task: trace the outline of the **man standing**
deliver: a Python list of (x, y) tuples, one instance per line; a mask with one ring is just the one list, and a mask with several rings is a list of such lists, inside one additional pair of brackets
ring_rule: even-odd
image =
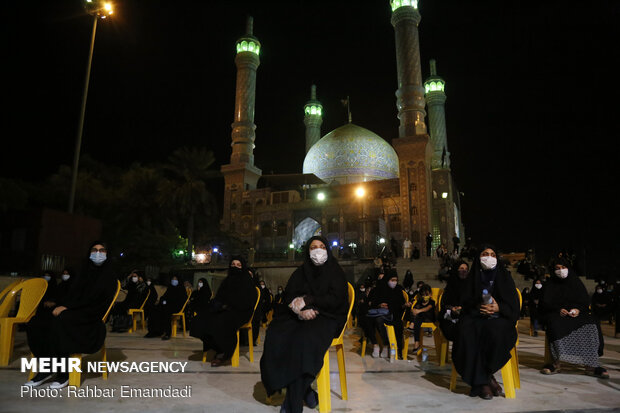
[(412, 242), (410, 241), (408, 237), (407, 236), (403, 242), (404, 259), (411, 259), (412, 246)]
[(458, 254), (459, 250), (460, 238), (455, 234), (452, 239), (454, 248), (453, 251)]
[(426, 236), (426, 247), (427, 257), (430, 257), (432, 254), (432, 250), (431, 252), (433, 238), (430, 232), (428, 232)]

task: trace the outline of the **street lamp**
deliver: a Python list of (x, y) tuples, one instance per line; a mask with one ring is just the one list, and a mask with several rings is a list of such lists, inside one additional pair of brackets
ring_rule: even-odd
[(364, 197), (366, 192), (363, 186), (358, 186), (355, 191), (355, 195), (359, 198), (363, 198)]
[(72, 176), (68, 209), (68, 213), (73, 213), (74, 209), (78, 170), (85, 113), (87, 99), (94, 46), (98, 18), (104, 19), (113, 14), (113, 8), (112, 3), (106, 1), (94, 0), (86, 0), (85, 7), (86, 11), (93, 17), (93, 22), (90, 47), (89, 52), (84, 86), (79, 120), (76, 141), (73, 164)]

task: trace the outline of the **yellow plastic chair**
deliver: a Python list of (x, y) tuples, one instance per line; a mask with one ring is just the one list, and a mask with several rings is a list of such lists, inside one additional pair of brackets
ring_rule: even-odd
[[(77, 371), (70, 371), (69, 374), (69, 386), (81, 387), (81, 373)], [(118, 296), (121, 289), (121, 285), (120, 281), (117, 281), (117, 289), (114, 298), (111, 303), (108, 309), (104, 315), (102, 319), (103, 323), (105, 324), (109, 314)], [(101, 350), (102, 361), (105, 362), (107, 361), (107, 353), (104, 340)], [(81, 367), (82, 353), (77, 353), (70, 356), (72, 358), (78, 358), (80, 361), (80, 365)], [(107, 369), (104, 369), (102, 376), (104, 380), (108, 380), (108, 374)]]
[[(425, 322), (421, 324), (420, 346), (416, 354), (418, 357), (422, 352), (424, 347), (423, 342), (424, 335), (423, 330), (426, 328), (431, 328), (435, 344), (435, 348), (440, 367), (445, 363), (445, 358), (442, 357), (442, 348), (447, 347), (447, 343), (438, 327), (439, 323), (436, 321), (434, 322)], [(435, 318), (437, 321), (438, 315), (439, 303), (443, 294), (443, 288), (432, 288), (431, 297), (436, 304), (435, 311)], [(403, 348), (403, 358), (405, 361), (407, 357), (410, 335), (406, 335), (405, 342)]]
[[(325, 353), (323, 365), (317, 377), (317, 385), (319, 404), (319, 409), (320, 413), (326, 413), (331, 411), (331, 394), (330, 379), (329, 356), (329, 350)], [(342, 400), (348, 400), (348, 395), (346, 377), (346, 371), (344, 355), (344, 346), (343, 337), (346, 327), (346, 323), (338, 338), (333, 339), (330, 347), (335, 347), (337, 352), (338, 365), (339, 371), (341, 390)], [(355, 298), (355, 290), (351, 284), (347, 282), (348, 286), (349, 307), (347, 317), (350, 316), (353, 306)]]
[(136, 315), (141, 314), (141, 324), (142, 330), (146, 330), (145, 315), (143, 309), (150, 295), (150, 290), (148, 290), (145, 298), (142, 304), (139, 308), (133, 308), (128, 310), (128, 314), (132, 317), (132, 326), (134, 327), (129, 329), (129, 334), (136, 330), (136, 323), (137, 325)]
[(41, 278), (34, 278), (19, 283), (12, 288), (7, 294), (3, 303), (10, 308), (14, 302), (16, 294), (21, 291), (19, 308), (15, 317), (7, 317), (5, 316), (0, 318), (0, 366), (7, 366), (12, 355), (14, 344), (14, 337), (16, 325), (26, 323), (30, 320), (35, 313), (40, 301), (43, 297), (47, 288), (47, 281)]
[(177, 337), (177, 321), (180, 320), (182, 321), (183, 337), (186, 337), (186, 331), (185, 312), (185, 308), (190, 300), (192, 292), (193, 291), (189, 288), (186, 289), (187, 294), (187, 298), (183, 306), (179, 312), (172, 314), (171, 323), (172, 323), (171, 330), (171, 337)]
[[(257, 298), (252, 315), (249, 321), (237, 330), (237, 344), (235, 350), (231, 359), (231, 367), (239, 367), (239, 330), (243, 329), (247, 329), (248, 333), (249, 355), (249, 361), (253, 363), (253, 335), (252, 322), (254, 314), (260, 300), (260, 289), (257, 287), (255, 287), (257, 291)], [(203, 356), (202, 361), (204, 363), (206, 362), (207, 352), (203, 352)]]
[[(396, 343), (395, 334), (393, 326), (391, 326), (384, 324), (387, 330), (388, 339), (388, 343), (382, 343), (381, 338), (377, 333), (376, 336), (378, 337), (378, 341), (380, 341), (382, 346), (384, 345), (388, 345), (391, 347), (393, 343)], [(361, 357), (365, 357), (365, 355), (367, 344), (367, 339), (365, 335), (362, 338)], [(406, 292), (403, 290), (402, 292), (406, 302), (408, 302), (409, 298)], [(405, 313), (404, 311), (401, 320), (404, 320)], [(391, 335), (395, 338), (391, 340)], [(402, 352), (405, 354), (406, 359), (406, 352)], [(350, 315), (349, 319), (352, 317)], [(391, 328), (391, 333), (389, 332)], [(356, 322), (357, 325), (357, 319)]]
[[(396, 353), (396, 360), (400, 359), (399, 358), (397, 347), (397, 342), (394, 328), (392, 325), (384, 324), (387, 332), (390, 347), (390, 351), (394, 350)], [(407, 351), (405, 346), (403, 344), (402, 355), (402, 359), (406, 360), (407, 355)], [(406, 304), (409, 302), (409, 296), (403, 289), (402, 292)], [(404, 321), (405, 315), (408, 310), (408, 306), (401, 316), (401, 320)], [(365, 347), (365, 343), (363, 343), (364, 348)]]
[(0, 318), (7, 317), (14, 303), (15, 293), (8, 295), (17, 285), (24, 280), (20, 278), (12, 282), (0, 292)]
[[(519, 343), (518, 334), (518, 320), (514, 328), (517, 330), (517, 340), (514, 347), (510, 351), (511, 358), (509, 360), (501, 369), (502, 380), (504, 385), (505, 398), (515, 398), (516, 394), (515, 389), (520, 389), (520, 375), (518, 365), (518, 358), (517, 347)], [(450, 390), (453, 391), (456, 386), (457, 373), (453, 363), (450, 384)], [(520, 310), (522, 303), (522, 298), (521, 293), (518, 288), (516, 289), (519, 299)]]

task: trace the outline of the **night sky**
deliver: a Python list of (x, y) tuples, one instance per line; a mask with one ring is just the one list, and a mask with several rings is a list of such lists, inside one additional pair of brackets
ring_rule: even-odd
[[(423, 76), (429, 75), (428, 59), (436, 58), (438, 74), (446, 80), (448, 145), (457, 186), (462, 193), (463, 217), (467, 233), (477, 241), (490, 240), (506, 251), (522, 251), (532, 246), (543, 254), (562, 247), (586, 250), (590, 269), (610, 264), (609, 251), (620, 249), (617, 203), (618, 91), (620, 1), (498, 1), (420, 0), (420, 33)], [(265, 173), (301, 173), (304, 154), (303, 106), (309, 98), (310, 85), (315, 82), (324, 108), (323, 135), (346, 122), (346, 111), (339, 101), (350, 95), (353, 121), (390, 141), (398, 135), (394, 92), (397, 87), (393, 31), (388, 0), (284, 1), (188, 1), (118, 0), (114, 17), (98, 23), (82, 151), (103, 162), (126, 167), (135, 162), (150, 163), (162, 162), (179, 146), (205, 146), (213, 150), (220, 166), (229, 160), (235, 85), (235, 40), (244, 34), (246, 15), (254, 16), (254, 34), (262, 43), (257, 87), (255, 163)], [(0, 176), (31, 181), (44, 178), (72, 159), (92, 23), (79, 0), (63, 1), (13, 1), (2, 6), (3, 83), (2, 149)], [(222, 192), (221, 184), (212, 191)]]

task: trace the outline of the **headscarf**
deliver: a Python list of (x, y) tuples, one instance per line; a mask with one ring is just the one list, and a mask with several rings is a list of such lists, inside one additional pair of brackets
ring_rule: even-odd
[[(313, 295), (319, 294), (323, 290), (322, 285), (327, 284), (326, 279), (332, 271), (336, 271), (343, 272), (337, 260), (331, 252), (327, 239), (321, 236), (313, 236), (305, 243), (304, 250), (304, 262), (302, 266), (304, 276), (306, 279), (310, 290)], [(310, 245), (314, 240), (318, 240), (324, 244), (326, 248), (328, 258), (322, 265), (318, 266), (314, 264), (310, 258)]]

